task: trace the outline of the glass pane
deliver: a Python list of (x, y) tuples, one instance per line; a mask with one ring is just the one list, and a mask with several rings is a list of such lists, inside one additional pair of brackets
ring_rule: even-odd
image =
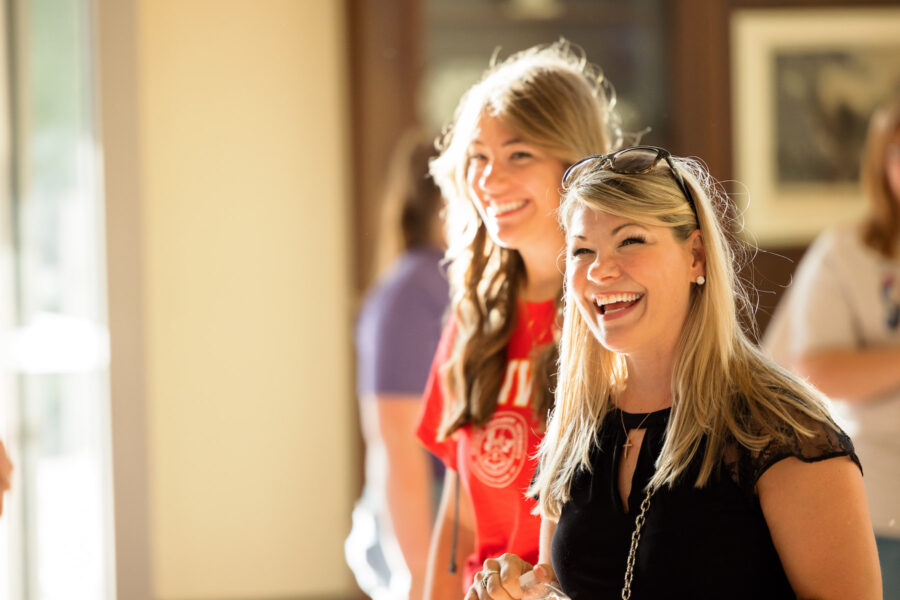
[(618, 109), (625, 132), (636, 133), (650, 128), (643, 142), (666, 146), (669, 135), (665, 62), (666, 54), (666, 3), (660, 0), (473, 0), (426, 0), (427, 67), (424, 73), (421, 111), (429, 127), (436, 132), (449, 120), (462, 93), (479, 79), (493, 53), (499, 49), (499, 57), (503, 58), (537, 44), (554, 42), (562, 36), (583, 49), (588, 59), (601, 67), (617, 91)]
[(98, 184), (98, 152), (94, 130), (90, 3), (85, 0), (14, 0), (13, 5), (14, 174), (13, 215), (17, 326), (5, 343), (6, 368), (15, 374), (16, 401), (12, 412), (17, 418), (18, 481), (21, 511), (14, 516), (20, 525), (16, 541), (21, 562), (8, 579), (18, 590), (0, 588), (0, 600), (91, 600), (112, 598), (111, 539), (111, 494), (109, 457), (108, 380), (108, 336), (106, 326), (103, 213)]

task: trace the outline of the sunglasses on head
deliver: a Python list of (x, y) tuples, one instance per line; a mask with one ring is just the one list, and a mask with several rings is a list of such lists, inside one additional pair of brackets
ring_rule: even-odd
[(575, 170), (590, 164), (594, 164), (593, 168), (609, 171), (620, 174), (640, 174), (650, 172), (660, 160), (665, 160), (674, 178), (695, 216), (699, 228), (699, 218), (693, 197), (681, 174), (675, 165), (671, 155), (668, 151), (662, 148), (653, 146), (634, 146), (609, 154), (600, 154), (588, 156), (572, 164), (565, 172), (562, 179), (562, 188), (567, 190), (569, 177)]

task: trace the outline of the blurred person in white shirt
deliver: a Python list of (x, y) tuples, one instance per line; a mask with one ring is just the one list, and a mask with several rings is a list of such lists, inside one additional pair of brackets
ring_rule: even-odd
[(799, 373), (835, 401), (835, 408), (846, 420), (841, 423), (851, 435), (864, 471), (867, 496), (880, 557), (885, 599), (900, 599), (900, 97), (882, 106), (871, 118), (861, 170), (863, 190), (869, 204), (868, 214), (861, 223), (828, 230), (816, 239), (798, 266), (793, 282), (773, 318), (763, 343), (777, 361)]

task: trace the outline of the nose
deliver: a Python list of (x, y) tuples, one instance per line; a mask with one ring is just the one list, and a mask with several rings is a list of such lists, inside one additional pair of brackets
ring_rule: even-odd
[(613, 256), (606, 254), (602, 254), (598, 253), (589, 267), (587, 276), (590, 281), (597, 283), (606, 283), (619, 277), (621, 273), (618, 263)]
[(495, 161), (491, 161), (486, 164), (477, 180), (477, 184), (479, 188), (485, 191), (492, 191), (500, 189), (506, 180), (506, 170), (500, 164)]

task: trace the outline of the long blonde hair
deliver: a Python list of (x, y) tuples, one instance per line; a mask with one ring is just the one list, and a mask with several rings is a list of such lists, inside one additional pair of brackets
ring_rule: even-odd
[[(797, 419), (798, 413), (833, 426), (823, 396), (764, 356), (739, 325), (739, 316), (751, 311), (747, 292), (737, 274), (741, 251), (731, 223), (727, 197), (697, 161), (675, 158), (675, 163), (694, 196), (699, 224), (665, 163), (661, 162), (649, 174), (625, 175), (592, 168), (579, 169), (570, 179), (559, 216), (567, 228), (576, 209), (584, 207), (649, 225), (670, 227), (676, 239), (683, 241), (700, 225), (706, 260), (706, 285), (692, 287), (688, 313), (678, 341), (671, 390), (673, 405), (661, 453), (650, 486), (672, 485), (701, 452), (697, 487), (703, 486), (724, 457), (729, 440), (753, 451), (762, 451), (770, 441), (793, 435), (813, 435), (811, 430)], [(566, 290), (565, 317), (560, 347), (560, 368), (555, 407), (541, 449), (541, 469), (533, 489), (539, 493), (542, 516), (557, 520), (561, 506), (569, 499), (572, 479), (579, 468), (590, 469), (589, 454), (603, 420), (612, 407), (613, 398), (627, 385), (626, 357), (600, 346)]]
[(893, 258), (896, 251), (897, 240), (900, 235), (900, 213), (898, 207), (899, 198), (895, 198), (888, 182), (886, 170), (887, 148), (892, 138), (900, 128), (900, 97), (883, 105), (874, 113), (870, 120), (865, 148), (861, 165), (861, 182), (864, 193), (869, 203), (869, 212), (862, 229), (862, 239), (865, 244), (887, 258)]
[[(431, 162), (431, 172), (447, 202), (446, 221), (452, 310), (458, 327), (454, 350), (445, 367), (445, 383), (454, 398), (449, 404), (439, 436), (447, 436), (468, 423), (483, 425), (495, 411), (506, 366), (506, 348), (516, 324), (516, 301), (527, 276), (519, 252), (500, 247), (491, 240), (479, 215), (466, 177), (469, 147), (476, 135), (482, 115), (496, 116), (526, 141), (535, 145), (567, 164), (588, 153), (609, 151), (619, 127), (613, 116), (614, 92), (600, 71), (565, 40), (537, 47), (517, 53), (488, 69), (481, 80), (462, 97), (452, 122), (439, 141), (440, 156)], [(541, 418), (552, 404), (552, 381), (557, 356), (555, 344), (548, 345), (535, 360), (532, 407)]]

